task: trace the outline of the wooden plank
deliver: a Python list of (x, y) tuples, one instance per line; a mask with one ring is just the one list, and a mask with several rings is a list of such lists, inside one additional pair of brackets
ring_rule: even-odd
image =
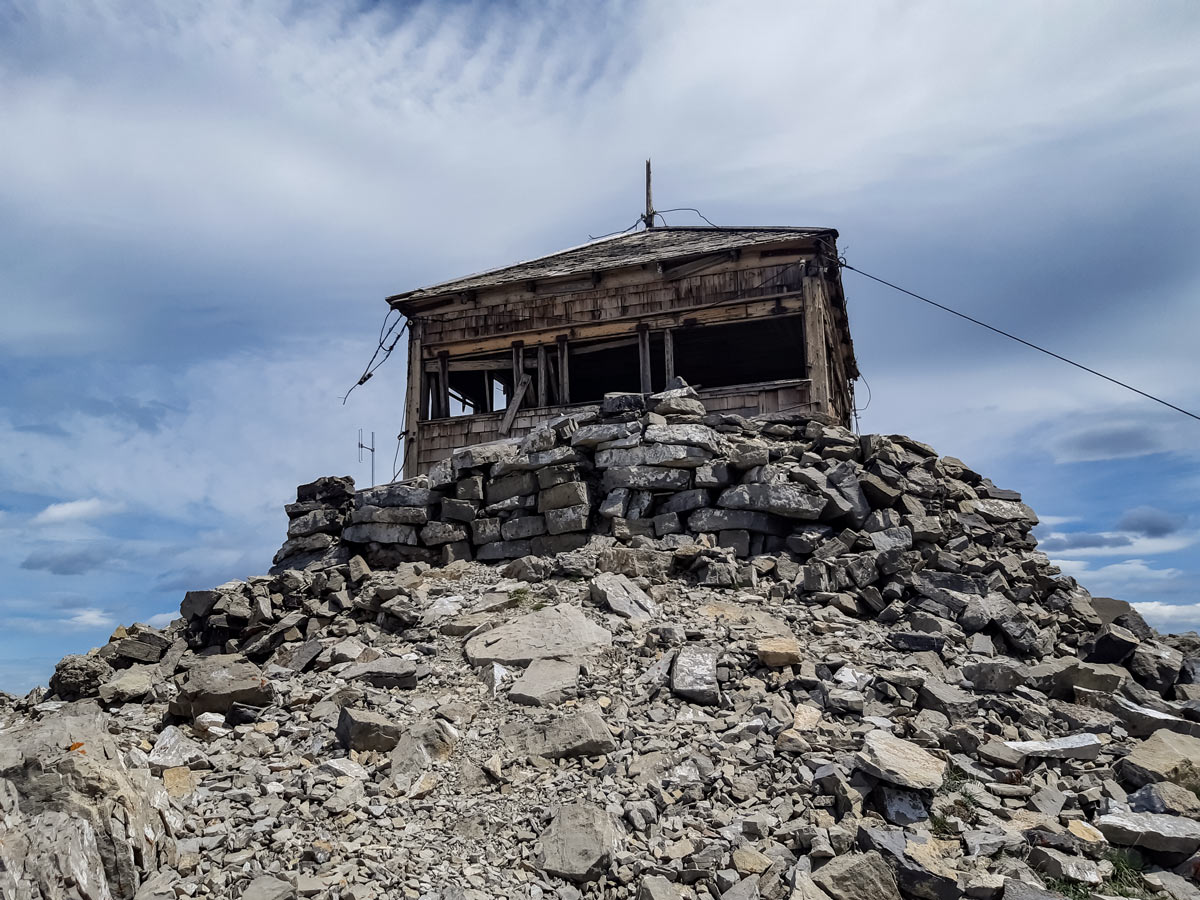
[(642, 393), (648, 394), (652, 392), (652, 380), (649, 325), (644, 324), (637, 325), (638, 337), (639, 368), (641, 389)]
[(675, 365), (673, 335), (673, 329), (668, 329), (663, 330), (664, 352), (664, 360), (665, 382), (668, 382), (675, 377)]
[(422, 330), (420, 321), (409, 321), (408, 361), (408, 374), (404, 413), (404, 441), (402, 471), (406, 478), (415, 476), (417, 463), (419, 456), (419, 424), (421, 417), (421, 402), (423, 394), (423, 385), (421, 337)]
[(559, 381), (557, 373), (556, 358), (552, 356), (546, 351), (547, 356), (546, 369), (546, 377), (548, 386), (549, 398), (549, 405), (558, 405), (562, 402), (559, 392)]
[(612, 340), (606, 340), (581, 346), (574, 347), (574, 352), (578, 355), (584, 355), (596, 352), (600, 352), (627, 346), (636, 346), (639, 339), (635, 336), (623, 338)]
[(569, 342), (567, 336), (562, 335), (557, 338), (559, 379), (559, 402), (565, 404), (570, 402), (569, 364)]
[(516, 341), (511, 343), (512, 365), (512, 379), (513, 393), (509, 395), (507, 407), (513, 407), (515, 398), (518, 408), (520, 403), (520, 399), (516, 398), (516, 390), (524, 375), (524, 345), (523, 341)]
[(537, 407), (546, 407), (549, 403), (548, 389), (549, 385), (549, 375), (545, 345), (539, 344), (537, 348)]
[[(495, 358), (483, 359), (459, 359), (451, 358), (449, 362), (449, 371), (454, 372), (485, 372), (508, 371), (511, 362)], [(425, 371), (435, 373), (439, 371), (439, 364), (437, 359), (430, 359), (425, 362)]]
[(528, 374), (522, 374), (519, 382), (502, 420), (499, 429), (500, 435), (507, 435), (513, 423), (525, 394), (532, 380)]
[(449, 366), (448, 368), (449, 356), (448, 351), (443, 350), (438, 353), (438, 403), (439, 417), (448, 418), (450, 413)]
[(688, 261), (671, 265), (660, 264), (658, 268), (663, 279), (673, 281), (697, 274), (705, 270), (738, 259), (739, 251), (735, 249), (714, 252)]
[(482, 411), (485, 415), (494, 412), (494, 391), (493, 378), (489, 371), (482, 372), (483, 386), (483, 406)]
[(823, 412), (830, 412), (830, 396), (828, 386), (828, 369), (824, 346), (825, 342), (825, 325), (821, 299), (813, 289), (805, 290), (805, 311), (803, 329), (805, 343), (804, 352), (808, 378), (812, 384), (810, 396), (817, 409)]

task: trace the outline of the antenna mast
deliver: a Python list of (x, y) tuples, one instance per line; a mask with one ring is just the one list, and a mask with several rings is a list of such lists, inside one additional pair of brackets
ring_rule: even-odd
[(360, 464), (363, 460), (363, 451), (369, 451), (370, 455), (371, 488), (375, 486), (375, 433), (371, 431), (371, 442), (369, 446), (363, 443), (363, 428), (358, 429), (358, 461)]
[(655, 216), (652, 199), (651, 170), (651, 160), (647, 158), (646, 162), (645, 175), (646, 185), (645, 198), (646, 210), (641, 219), (647, 229), (651, 229), (655, 227), (654, 221)]

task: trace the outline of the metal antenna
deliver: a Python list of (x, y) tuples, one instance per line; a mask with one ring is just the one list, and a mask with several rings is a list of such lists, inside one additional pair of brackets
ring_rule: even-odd
[(371, 488), (375, 486), (375, 433), (371, 431), (371, 441), (370, 446), (363, 443), (363, 429), (359, 427), (358, 434), (358, 461), (360, 464), (363, 460), (363, 450), (369, 451), (370, 457)]
[(652, 200), (651, 173), (651, 160), (647, 158), (645, 175), (646, 181), (646, 191), (645, 196), (646, 210), (641, 219), (647, 229), (654, 228), (655, 213)]

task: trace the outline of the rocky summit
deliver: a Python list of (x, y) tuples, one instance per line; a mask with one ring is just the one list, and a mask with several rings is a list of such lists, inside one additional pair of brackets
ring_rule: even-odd
[(47, 689), (0, 699), (0, 895), (21, 900), (376, 898), (720, 900), (1038, 900), (1057, 896), (1200, 898), (1200, 637), (1156, 634), (1126, 603), (1091, 596), (1036, 549), (1031, 508), (958, 461), (906, 436), (857, 435), (827, 422), (774, 413), (751, 419), (705, 411), (694, 391), (679, 382), (660, 395), (618, 394), (513, 440), (461, 449), (420, 479), (357, 491), (349, 478), (323, 478), (300, 488), (271, 573), (188, 593), (173, 625), (120, 627), (105, 647), (61, 661)]

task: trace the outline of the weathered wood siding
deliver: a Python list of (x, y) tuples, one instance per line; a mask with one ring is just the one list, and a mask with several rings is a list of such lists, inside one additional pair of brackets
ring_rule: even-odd
[(762, 259), (759, 252), (747, 252), (744, 258), (715, 267), (709, 271), (677, 279), (665, 278), (654, 271), (634, 270), (603, 274), (595, 287), (558, 292), (552, 284), (532, 291), (508, 288), (481, 293), (472, 300), (464, 300), (423, 315), (426, 358), (431, 358), (449, 345), (475, 338), (509, 336), (579, 324), (638, 318), (669, 312), (682, 311), (739, 299), (801, 291), (806, 276), (801, 254)]

